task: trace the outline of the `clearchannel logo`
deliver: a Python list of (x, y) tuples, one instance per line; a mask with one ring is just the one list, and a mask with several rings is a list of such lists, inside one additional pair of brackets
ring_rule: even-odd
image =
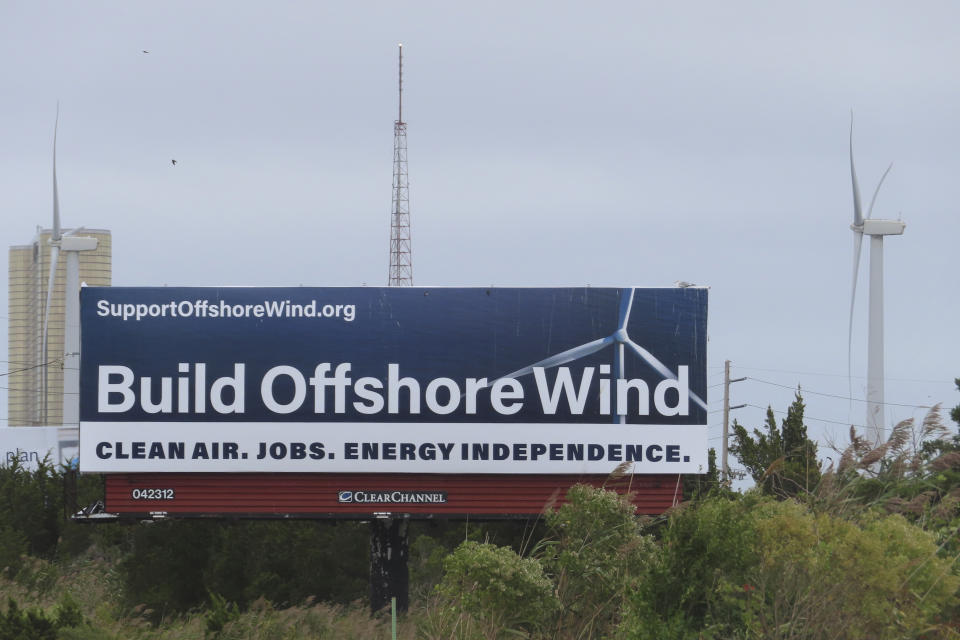
[(338, 494), (338, 503), (367, 504), (442, 504), (447, 503), (447, 492), (439, 491), (410, 491), (390, 490), (380, 491), (358, 490), (340, 490)]

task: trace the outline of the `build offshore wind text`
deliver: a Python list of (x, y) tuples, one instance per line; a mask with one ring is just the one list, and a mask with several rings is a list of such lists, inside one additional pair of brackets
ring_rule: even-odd
[[(259, 405), (276, 415), (291, 414), (309, 406), (316, 415), (344, 414), (350, 411), (365, 415), (409, 413), (418, 414), (448, 415), (460, 410), (471, 416), (488, 406), (499, 415), (510, 416), (522, 410), (528, 402), (535, 402), (545, 416), (566, 410), (575, 415), (583, 414), (589, 399), (598, 398), (600, 415), (688, 416), (690, 396), (688, 366), (678, 366), (677, 378), (665, 378), (652, 387), (641, 378), (611, 378), (610, 365), (579, 367), (573, 370), (566, 366), (551, 367), (552, 381), (543, 367), (531, 367), (536, 392), (533, 398), (527, 397), (524, 387), (515, 377), (454, 379), (442, 376), (425, 381), (402, 375), (399, 363), (388, 363), (384, 378), (368, 376), (352, 377), (352, 364), (324, 362), (305, 372), (291, 365), (274, 365), (257, 382)], [(232, 375), (208, 379), (206, 363), (178, 363), (176, 376), (140, 376), (126, 365), (99, 365), (97, 380), (97, 414), (119, 414), (138, 409), (148, 414), (201, 414), (244, 415), (247, 411), (247, 368), (245, 363), (233, 363)]]

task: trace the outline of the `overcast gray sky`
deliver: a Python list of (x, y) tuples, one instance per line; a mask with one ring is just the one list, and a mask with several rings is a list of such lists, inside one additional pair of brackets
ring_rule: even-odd
[[(746, 426), (760, 426), (766, 405), (784, 412), (798, 383), (806, 390), (808, 424), (816, 438), (843, 437), (849, 424), (865, 422), (866, 279), (859, 281), (852, 404), (847, 385), (847, 336), (852, 260), (852, 205), (847, 148), (850, 111), (854, 109), (857, 169), (866, 201), (887, 165), (894, 162), (873, 214), (907, 221), (906, 235), (885, 242), (887, 401), (899, 405), (958, 404), (952, 380), (959, 375), (957, 268), (960, 87), (956, 75), (960, 5), (954, 2), (485, 2), (90, 2), (4, 1), (0, 7), (0, 195), (5, 245), (24, 244), (51, 219), (50, 161), (55, 105), (60, 100), (58, 168), (63, 224), (112, 230), (114, 285), (386, 285), (398, 42), (404, 42), (404, 115), (408, 128), (414, 278), (417, 285), (486, 286), (671, 286), (677, 279), (710, 286), (710, 443), (719, 447), (723, 360), (733, 360), (733, 375), (752, 378), (733, 386), (733, 403), (754, 405), (734, 413)], [(924, 414), (911, 406), (889, 406), (890, 421)]]

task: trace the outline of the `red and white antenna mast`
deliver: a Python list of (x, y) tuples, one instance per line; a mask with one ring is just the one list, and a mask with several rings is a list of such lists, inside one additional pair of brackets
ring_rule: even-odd
[(395, 122), (394, 135), (393, 186), (391, 222), (389, 286), (413, 286), (413, 280), (408, 178), (406, 125), (402, 117), (402, 42), (398, 45), (399, 55), (399, 67), (398, 118)]

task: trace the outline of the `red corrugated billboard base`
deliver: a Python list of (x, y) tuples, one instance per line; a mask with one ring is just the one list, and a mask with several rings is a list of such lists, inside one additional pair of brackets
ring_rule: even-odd
[[(386, 514), (408, 514), (414, 518), (477, 516), (482, 517), (512, 517), (540, 514), (546, 507), (562, 504), (567, 490), (576, 483), (603, 486), (629, 495), (639, 514), (660, 514), (683, 499), (678, 475), (638, 475), (612, 479), (608, 476), (534, 475), (342, 474), (202, 474), (163, 473), (159, 474), (114, 474), (106, 476), (106, 512), (131, 515), (157, 513), (188, 516), (219, 515), (274, 517), (293, 516), (303, 517), (366, 518)], [(442, 503), (382, 502), (377, 497), (403, 497), (404, 493), (443, 497)], [(362, 497), (368, 502), (348, 501)]]

